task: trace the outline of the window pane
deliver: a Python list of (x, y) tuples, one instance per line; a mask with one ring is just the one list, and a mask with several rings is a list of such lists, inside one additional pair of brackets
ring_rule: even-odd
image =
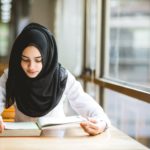
[(98, 22), (97, 18), (98, 8), (97, 6), (98, 2), (97, 0), (88, 0), (87, 3), (88, 3), (87, 14), (88, 14), (87, 17), (87, 29), (86, 33), (87, 31), (86, 40), (86, 67), (92, 69), (90, 70), (95, 70), (96, 64), (96, 55), (97, 43), (96, 45), (97, 39), (97, 28)]
[(58, 47), (59, 59), (60, 63), (65, 67), (71, 71), (74, 75), (78, 76), (81, 74), (82, 70), (83, 62), (82, 58), (83, 58), (83, 43), (84, 19), (84, 1), (82, 0), (58, 0), (56, 4), (57, 9), (56, 10), (56, 20), (55, 33)]
[(8, 48), (9, 34), (9, 28), (8, 24), (2, 24), (1, 22), (0, 27), (0, 62), (5, 62), (8, 56)]
[(142, 102), (134, 98), (109, 90), (105, 90), (104, 94), (105, 96), (105, 110), (109, 117), (113, 125), (117, 127), (129, 135), (133, 137), (140, 142), (150, 147), (150, 104), (148, 103)]
[(95, 84), (92, 82), (86, 82), (86, 87), (85, 91), (99, 103), (100, 103), (99, 99), (99, 95), (100, 89), (99, 91), (99, 86)]
[(150, 41), (149, 43), (150, 37), (150, 0), (111, 0), (110, 2), (110, 6), (109, 35), (110, 39), (109, 44), (109, 59), (107, 77), (125, 81), (136, 84), (142, 85), (146, 87), (150, 86)]

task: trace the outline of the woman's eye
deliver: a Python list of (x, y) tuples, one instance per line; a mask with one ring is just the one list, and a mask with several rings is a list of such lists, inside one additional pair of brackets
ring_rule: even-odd
[(31, 61), (28, 59), (23, 59), (22, 57), (22, 61), (27, 62)]
[(39, 63), (42, 62), (42, 58), (37, 58), (31, 59), (22, 57), (21, 60), (24, 62), (28, 62), (26, 63), (31, 62)]
[(42, 62), (42, 59), (36, 59), (35, 62), (36, 62), (39, 63), (37, 62)]

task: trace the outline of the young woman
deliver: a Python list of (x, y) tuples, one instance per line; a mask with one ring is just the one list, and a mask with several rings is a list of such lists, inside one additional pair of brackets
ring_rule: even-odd
[[(51, 117), (58, 117), (65, 116), (63, 108), (63, 101), (65, 96), (67, 98), (71, 106), (76, 112), (78, 114), (86, 118), (90, 118), (88, 120), (81, 123), (80, 124), (84, 131), (92, 135), (96, 135), (103, 132), (110, 124), (110, 122), (103, 110), (89, 95), (84, 92), (79, 82), (75, 80), (74, 76), (66, 69), (62, 67), (60, 63), (58, 63), (57, 48), (56, 43), (54, 37), (48, 30), (48, 29), (41, 25), (36, 23), (31, 23), (25, 27), (21, 33), (17, 38), (14, 43), (12, 49), (9, 62), (9, 68), (5, 70), (3, 74), (0, 79), (0, 114), (6, 108), (10, 107), (11, 105), (15, 105), (15, 121), (36, 121), (40, 117), (46, 116)], [(0, 119), (0, 132), (2, 132), (4, 128), (4, 123), (1, 117)]]

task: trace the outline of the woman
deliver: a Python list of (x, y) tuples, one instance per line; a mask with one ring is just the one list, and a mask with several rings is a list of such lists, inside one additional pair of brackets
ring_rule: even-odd
[[(53, 117), (58, 117), (65, 116), (63, 109), (63, 101), (64, 97), (66, 97), (74, 110), (80, 115), (86, 118), (90, 118), (88, 120), (80, 123), (80, 125), (84, 131), (91, 135), (96, 135), (103, 132), (110, 124), (109, 120), (106, 115), (98, 104), (87, 94), (83, 90), (79, 82), (75, 80), (72, 74), (58, 63), (57, 48), (54, 37), (48, 30), (48, 29), (41, 25), (36, 23), (31, 23), (25, 27), (21, 33), (17, 38), (14, 43), (12, 49), (9, 62), (9, 68), (5, 70), (3, 74), (0, 79), (0, 112), (14, 104), (15, 108), (15, 121), (36, 121), (40, 117), (46, 116)], [(0, 131), (2, 132), (4, 128), (4, 124), (2, 118), (0, 120)]]

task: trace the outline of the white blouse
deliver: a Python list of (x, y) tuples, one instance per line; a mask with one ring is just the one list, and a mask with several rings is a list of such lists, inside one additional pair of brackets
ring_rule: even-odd
[[(102, 108), (100, 106), (93, 98), (83, 91), (81, 84), (77, 81), (73, 75), (67, 70), (68, 74), (68, 76), (66, 86), (64, 92), (60, 101), (54, 109), (52, 110), (46, 115), (44, 116), (55, 117), (59, 116), (57, 117), (65, 116), (64, 109), (64, 100), (67, 99), (70, 104), (70, 105), (75, 112), (80, 115), (86, 118), (93, 117), (91, 118), (95, 118), (100, 121), (105, 121), (107, 124), (107, 126), (110, 126), (110, 122), (107, 116), (104, 112)], [(0, 78), (0, 113), (2, 113), (4, 109), (5, 105), (6, 90), (5, 87), (6, 82), (8, 75), (8, 69), (6, 69), (3, 74)], [(35, 121), (38, 119), (35, 117), (30, 117), (26, 115), (19, 111), (16, 105), (17, 104), (14, 104), (15, 108), (15, 121)]]

